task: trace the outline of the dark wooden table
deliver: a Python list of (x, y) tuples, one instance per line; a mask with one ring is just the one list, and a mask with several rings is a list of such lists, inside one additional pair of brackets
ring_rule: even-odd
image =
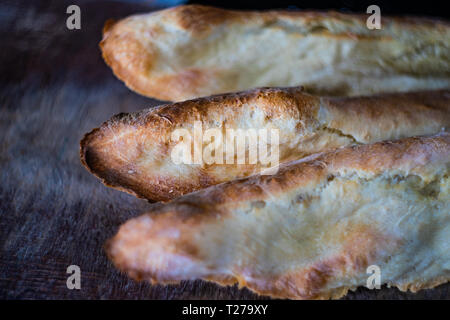
[[(79, 141), (83, 134), (117, 113), (138, 110), (162, 103), (133, 93), (114, 77), (102, 60), (98, 47), (103, 23), (109, 18), (117, 18), (154, 9), (149, 5), (127, 4), (113, 1), (4, 1), (0, 2), (0, 112), (0, 298), (5, 299), (245, 299), (262, 298), (245, 289), (235, 287), (222, 287), (202, 281), (185, 281), (178, 285), (162, 286), (134, 282), (116, 270), (106, 258), (103, 248), (104, 242), (116, 232), (120, 224), (132, 217), (138, 215), (151, 205), (132, 196), (105, 187), (82, 167), (79, 160)], [(346, 299), (415, 299), (424, 298), (445, 299), (450, 297), (449, 284), (430, 290), (424, 290), (417, 294), (403, 293), (395, 289), (370, 290), (362, 288), (347, 295)], [(74, 3), (81, 7), (81, 30), (67, 30), (66, 25), (66, 7)], [(67, 275), (66, 270), (69, 265), (78, 265), (81, 269), (81, 290), (69, 290), (66, 285)]]

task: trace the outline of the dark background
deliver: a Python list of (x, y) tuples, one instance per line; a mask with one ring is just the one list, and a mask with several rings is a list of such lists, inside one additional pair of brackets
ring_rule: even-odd
[[(95, 1), (66, 0), (40, 1), (0, 1), (0, 254), (0, 299), (249, 299), (261, 298), (247, 290), (235, 287), (222, 287), (202, 281), (185, 281), (178, 285), (162, 286), (133, 282), (113, 267), (104, 254), (103, 245), (127, 219), (140, 214), (152, 205), (129, 195), (105, 187), (82, 167), (79, 158), (79, 141), (84, 134), (119, 112), (129, 112), (157, 105), (162, 102), (140, 96), (127, 89), (112, 73), (102, 60), (98, 46), (104, 22), (110, 18), (120, 18), (138, 12), (145, 12), (161, 7), (161, 1)], [(396, 289), (369, 290), (362, 287), (344, 299), (448, 299), (450, 295), (450, 284), (413, 294), (400, 292)], [(407, 4), (394, 5), (387, 1), (369, 1), (381, 6), (381, 13), (408, 13), (441, 16), (447, 12), (441, 3), (425, 2), (421, 5)], [(368, 2), (342, 1), (304, 1), (296, 4), (296, 8), (332, 8), (364, 12)], [(262, 2), (253, 3), (226, 1), (218, 6), (237, 8), (286, 8), (295, 2), (277, 2), (273, 5)], [(71, 3), (81, 6), (81, 30), (67, 30), (66, 25), (66, 9)], [(66, 286), (66, 268), (73, 264), (81, 267), (81, 290), (69, 290)]]
[(367, 7), (371, 5), (379, 5), (382, 14), (393, 15), (424, 15), (445, 18), (449, 18), (448, 1), (430, 1), (380, 0), (338, 0), (334, 1), (326, 0), (317, 0), (287, 1), (283, 0), (279, 1), (241, 1), (231, 0), (229, 1), (187, 1), (193, 3), (209, 5), (213, 5), (225, 8), (240, 9), (272, 9), (276, 8), (287, 9), (306, 9), (327, 10), (332, 9), (344, 12), (353, 12), (366, 13)]

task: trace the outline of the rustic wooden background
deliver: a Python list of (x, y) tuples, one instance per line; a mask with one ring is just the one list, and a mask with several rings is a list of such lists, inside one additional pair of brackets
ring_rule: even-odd
[[(262, 298), (245, 289), (235, 287), (222, 287), (202, 281), (185, 281), (178, 285), (162, 286), (134, 282), (114, 269), (106, 257), (103, 248), (104, 242), (116, 232), (119, 225), (128, 219), (141, 213), (152, 204), (128, 195), (105, 187), (82, 167), (79, 160), (79, 141), (82, 135), (117, 113), (137, 110), (156, 105), (160, 102), (137, 95), (129, 90), (113, 76), (110, 70), (102, 61), (98, 47), (104, 20), (152, 10), (152, 4), (123, 3), (116, 1), (59, 1), (0, 1), (0, 180), (0, 299), (255, 299)], [(431, 290), (424, 290), (417, 294), (403, 293), (395, 289), (370, 290), (361, 288), (344, 299), (448, 299), (450, 295), (450, 283)], [(66, 27), (66, 7), (72, 3), (81, 6), (81, 30), (70, 31)], [(66, 286), (66, 268), (73, 264), (81, 267), (81, 290), (69, 290)]]

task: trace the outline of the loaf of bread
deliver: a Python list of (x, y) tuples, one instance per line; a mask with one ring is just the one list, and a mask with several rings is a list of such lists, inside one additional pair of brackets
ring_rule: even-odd
[(224, 284), (238, 283), (260, 294), (283, 298), (302, 299), (319, 299), (338, 298), (359, 287), (377, 283), (366, 280), (377, 270), (381, 284), (397, 287), (403, 291), (430, 288), (450, 280), (450, 184), (449, 179), (450, 157), (450, 133), (441, 133), (430, 137), (415, 137), (366, 145), (350, 146), (281, 165), (277, 175), (256, 175), (207, 188), (176, 199), (166, 204), (156, 204), (150, 212), (126, 222), (107, 244), (107, 251), (114, 264), (133, 278), (149, 280), (158, 283), (169, 283), (187, 279), (201, 278)]
[(370, 30), (365, 23), (370, 15), (343, 14), (335, 12), (277, 11), (258, 12), (246, 11), (232, 11), (197, 5), (187, 5), (150, 13), (132, 16), (115, 23), (109, 21), (105, 26), (101, 47), (104, 59), (116, 75), (131, 89), (143, 95), (169, 101), (180, 101), (197, 97), (228, 92), (241, 91), (263, 86), (304, 86), (308, 92), (321, 95), (363, 95), (384, 92), (450, 88), (450, 30), (448, 22), (423, 18), (398, 18), (382, 16), (380, 29)]
[[(436, 91), (388, 94), (365, 97), (330, 98), (313, 96), (302, 92), (300, 88), (263, 88), (240, 93), (220, 95), (156, 107), (135, 113), (117, 115), (86, 135), (81, 142), (81, 160), (88, 170), (98, 177), (107, 185), (149, 200), (169, 200), (181, 195), (216, 184), (259, 173), (266, 168), (274, 167), (280, 163), (298, 159), (311, 154), (353, 144), (365, 144), (388, 139), (397, 139), (410, 136), (435, 134), (450, 127), (450, 91)], [(204, 158), (197, 162), (176, 162), (173, 157), (174, 151), (181, 141), (173, 138), (174, 132), (181, 129), (186, 130), (194, 136), (196, 123), (201, 125), (203, 132), (213, 129), (223, 132), (240, 129), (244, 132), (264, 130), (279, 133), (278, 141), (252, 140), (250, 135), (246, 136), (245, 161), (237, 162), (237, 146), (231, 156), (231, 161), (206, 162)], [(251, 142), (278, 150), (278, 157), (274, 163), (263, 162), (262, 158), (251, 162), (249, 153)], [(204, 135), (198, 146), (200, 151), (206, 154), (209, 141)], [(234, 141), (224, 139), (217, 149), (227, 151), (227, 145), (234, 145)], [(189, 154), (193, 153), (195, 148), (189, 145)]]

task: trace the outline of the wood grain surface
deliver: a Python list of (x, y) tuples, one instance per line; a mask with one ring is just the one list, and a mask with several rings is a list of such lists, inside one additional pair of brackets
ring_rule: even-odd
[[(117, 113), (133, 111), (156, 105), (162, 102), (140, 96), (132, 92), (116, 79), (102, 60), (98, 46), (103, 24), (108, 18), (120, 18), (132, 13), (152, 11), (151, 3), (144, 5), (107, 1), (4, 1), (0, 2), (0, 36), (2, 44), (0, 52), (0, 240), (0, 299), (262, 299), (245, 288), (219, 286), (203, 281), (185, 281), (178, 285), (162, 286), (135, 282), (116, 270), (108, 260), (103, 249), (104, 242), (116, 232), (120, 224), (146, 210), (152, 205), (129, 195), (105, 187), (82, 167), (79, 158), (79, 141), (85, 133)], [(369, 290), (362, 288), (348, 294), (344, 299), (448, 299), (450, 295), (450, 284), (413, 294), (400, 292), (396, 289)], [(78, 4), (81, 9), (81, 30), (67, 30), (66, 25), (66, 7), (71, 4)], [(66, 285), (68, 266), (73, 264), (81, 267), (81, 290), (69, 290)]]

